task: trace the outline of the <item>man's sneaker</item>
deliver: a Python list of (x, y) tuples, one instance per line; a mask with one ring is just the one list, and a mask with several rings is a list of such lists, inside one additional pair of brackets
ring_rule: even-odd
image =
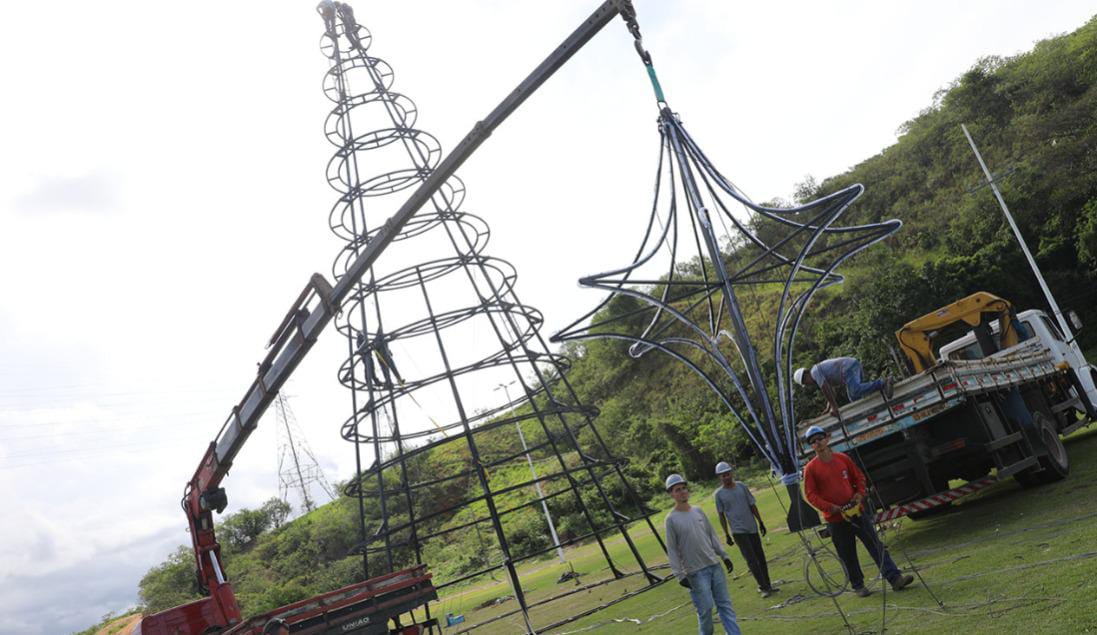
[(891, 581), (892, 590), (897, 591), (901, 590), (912, 583), (914, 578), (909, 574), (898, 576)]
[(893, 395), (893, 380), (889, 377), (884, 378), (884, 384), (882, 388), (883, 393), (886, 400), (890, 400)]
[(853, 589), (854, 593), (860, 597), (868, 597), (872, 592), (866, 587), (862, 587)]
[(760, 589), (760, 592), (763, 598), (767, 598), (780, 591), (780, 589), (776, 587), (771, 587), (768, 589)]

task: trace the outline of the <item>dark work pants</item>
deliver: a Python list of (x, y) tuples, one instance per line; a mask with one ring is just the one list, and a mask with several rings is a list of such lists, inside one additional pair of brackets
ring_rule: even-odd
[(771, 586), (767, 564), (760, 537), (758, 533), (733, 533), (732, 536), (760, 589), (769, 590)]
[(860, 567), (856, 546), (856, 539), (859, 539), (880, 569), (884, 579), (890, 582), (900, 575), (899, 570), (880, 541), (868, 513), (863, 513), (850, 521), (828, 522), (834, 546), (840, 559), (846, 567), (852, 589), (858, 589), (864, 586), (864, 577)]

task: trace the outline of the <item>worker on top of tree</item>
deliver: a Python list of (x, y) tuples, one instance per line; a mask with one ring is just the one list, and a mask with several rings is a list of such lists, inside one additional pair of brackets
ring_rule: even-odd
[(855, 401), (874, 391), (881, 390), (886, 398), (890, 400), (892, 393), (892, 381), (887, 377), (866, 382), (862, 379), (862, 368), (860, 360), (850, 357), (839, 357), (820, 361), (808, 369), (800, 368), (793, 373), (793, 380), (801, 386), (817, 385), (823, 393), (829, 407), (822, 414), (838, 415), (838, 407), (835, 388), (844, 385), (850, 402)]

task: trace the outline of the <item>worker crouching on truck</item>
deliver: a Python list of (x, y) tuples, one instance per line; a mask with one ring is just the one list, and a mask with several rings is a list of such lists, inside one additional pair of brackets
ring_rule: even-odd
[(711, 612), (715, 606), (726, 635), (737, 635), (741, 634), (729, 595), (724, 571), (719, 570), (721, 559), (730, 574), (733, 566), (717, 537), (710, 522), (702, 510), (689, 504), (689, 487), (684, 478), (677, 474), (671, 474), (666, 480), (666, 489), (676, 504), (665, 520), (666, 546), (672, 572), (680, 584), (688, 589), (697, 613), (700, 635), (712, 635), (715, 630)]
[(892, 383), (890, 378), (875, 379), (867, 382), (863, 381), (861, 361), (851, 357), (839, 357), (818, 362), (808, 369), (800, 368), (793, 373), (794, 382), (802, 386), (817, 385), (823, 393), (828, 407), (820, 416), (828, 413), (837, 418), (839, 412), (835, 388), (839, 386), (845, 386), (848, 399), (853, 402), (877, 390), (882, 391), (886, 399), (890, 399), (892, 394)]
[(887, 552), (877, 534), (869, 512), (864, 503), (866, 477), (846, 454), (832, 450), (829, 445), (829, 436), (819, 426), (811, 426), (803, 436), (811, 446), (816, 456), (804, 467), (804, 488), (807, 501), (824, 514), (838, 556), (844, 565), (853, 591), (862, 598), (872, 593), (864, 585), (864, 576), (859, 563), (855, 539), (859, 539), (880, 569), (882, 575), (897, 592), (913, 582), (913, 577), (900, 571)]

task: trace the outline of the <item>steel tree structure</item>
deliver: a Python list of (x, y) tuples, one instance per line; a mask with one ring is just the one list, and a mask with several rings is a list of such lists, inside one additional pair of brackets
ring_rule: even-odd
[[(550, 351), (540, 332), (542, 313), (518, 299), (513, 266), (484, 252), (491, 233), (485, 220), (462, 209), (466, 187), (450, 173), (421, 208), (394, 232), (388, 222), (409, 188), (423, 189), (440, 165), (442, 153), (437, 139), (417, 126), (417, 108), (409, 98), (393, 90), (393, 68), (369, 52), (372, 38), (347, 4), (326, 1), (319, 6), (325, 29), (320, 48), (331, 62), (322, 89), (334, 104), (323, 130), (335, 149), (326, 177), (339, 196), (329, 215), (329, 227), (346, 243), (333, 265), (337, 291), (349, 284), (335, 323), (346, 339), (347, 357), (338, 370), (339, 381), (350, 390), (352, 413), (342, 425), (342, 437), (353, 444), (358, 471), (344, 491), (358, 500), (362, 574), (368, 578), (446, 554), (455, 536), (474, 531), (487, 542), (461, 572), (435, 582), (438, 589), (503, 570), (513, 590), (517, 615), (528, 632), (536, 630), (529, 610), (557, 597), (529, 601), (516, 565), (557, 548), (549, 541), (523, 538), (507, 517), (529, 509), (535, 519), (541, 506), (572, 514), (581, 530), (560, 537), (563, 545), (589, 539), (596, 543), (613, 578), (642, 574), (647, 585), (660, 581), (641, 557), (628, 525), (641, 517), (658, 537), (640, 498), (594, 425), (595, 411), (581, 403), (566, 378), (567, 359)], [(353, 268), (382, 236), (392, 242), (383, 260), (359, 272)], [(605, 542), (609, 534), (622, 535), (635, 570), (612, 558)], [(519, 397), (502, 399), (493, 388), (506, 381), (517, 381)], [(607, 21), (616, 11), (607, 2), (595, 17)], [(530, 443), (517, 445), (516, 424)]]

